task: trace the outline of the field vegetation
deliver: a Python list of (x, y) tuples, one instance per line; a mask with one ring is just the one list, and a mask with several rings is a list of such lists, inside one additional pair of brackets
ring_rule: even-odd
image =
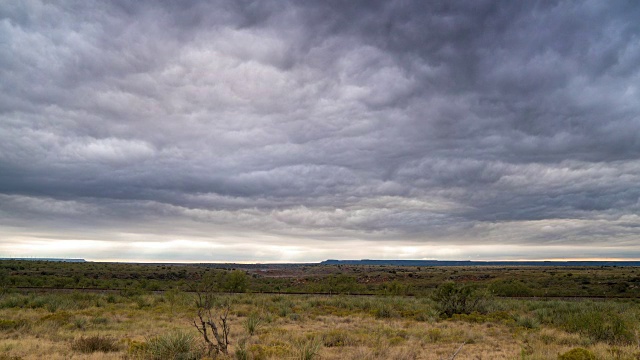
[(253, 265), (231, 264), (138, 264), (89, 262), (81, 263), (67, 263), (38, 261), (0, 260), (0, 283), (13, 288), (111, 289), (116, 290), (140, 289), (146, 291), (168, 290), (177, 288), (187, 290), (204, 277), (216, 277), (216, 291), (230, 292), (276, 293), (354, 294), (427, 296), (441, 284), (448, 281), (473, 284), (487, 288), (495, 295), (503, 297), (613, 297), (640, 298), (640, 268), (607, 266), (593, 267), (563, 267), (525, 266), (503, 267), (478, 266), (460, 267), (453, 266), (441, 267), (366, 266), (348, 265)]
[[(541, 359), (640, 359), (640, 301), (635, 297), (637, 269), (633, 268), (407, 268), (314, 266), (261, 268), (228, 267), (224, 269), (198, 266), (2, 261), (0, 265), (0, 359), (159, 359)], [(294, 294), (302, 289), (315, 290), (315, 294)], [(211, 322), (217, 327), (218, 336), (214, 335)], [(55, 282), (70, 277), (71, 282)], [(208, 342), (203, 335), (203, 326), (207, 332)], [(383, 277), (384, 281), (366, 281)]]

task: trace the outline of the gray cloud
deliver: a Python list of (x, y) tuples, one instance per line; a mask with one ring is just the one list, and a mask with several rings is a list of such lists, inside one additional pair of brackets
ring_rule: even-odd
[[(110, 2), (48, 2), (0, 4), (0, 235), (7, 240), (1, 252), (16, 252), (34, 239), (100, 241), (112, 244), (184, 240), (237, 245), (227, 249), (230, 259), (244, 259), (251, 240), (268, 250), (255, 259), (309, 259), (321, 256), (343, 257), (335, 244), (370, 244), (371, 249), (391, 243), (424, 248), (413, 256), (507, 256), (495, 246), (514, 246), (514, 257), (570, 257), (571, 250), (586, 257), (633, 256), (640, 254), (633, 238), (638, 236), (640, 158), (640, 25), (640, 7), (633, 3), (464, 1), (456, 2), (369, 1), (300, 3), (279, 1)], [(288, 246), (299, 247), (284, 257), (275, 254)], [(116, 250), (104, 248), (104, 258), (118, 258)]]

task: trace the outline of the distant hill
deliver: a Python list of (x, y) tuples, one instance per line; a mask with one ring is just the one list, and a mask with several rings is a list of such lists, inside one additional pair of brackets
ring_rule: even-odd
[(88, 262), (84, 259), (76, 259), (56, 258), (0, 258), (0, 260), (13, 260), (34, 261), (41, 261), (62, 262), (72, 262), (76, 263), (83, 262)]
[(358, 260), (335, 260), (331, 259), (320, 262), (321, 265), (369, 265), (392, 266), (640, 266), (640, 261), (487, 261), (437, 260), (372, 260), (368, 259)]

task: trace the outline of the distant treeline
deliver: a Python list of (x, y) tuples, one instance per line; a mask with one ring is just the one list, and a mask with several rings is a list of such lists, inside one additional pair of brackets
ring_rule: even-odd
[(367, 259), (359, 260), (330, 260), (321, 261), (320, 265), (367, 265), (390, 266), (542, 266), (546, 267), (567, 266), (573, 267), (578, 266), (582, 267), (587, 266), (591, 267), (598, 266), (632, 266), (636, 267), (640, 266), (640, 261), (471, 261), (449, 260), (442, 261), (438, 260), (371, 260)]

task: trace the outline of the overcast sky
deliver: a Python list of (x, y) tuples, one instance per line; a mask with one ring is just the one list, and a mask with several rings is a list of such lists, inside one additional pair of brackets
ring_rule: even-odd
[(501, 259), (640, 258), (640, 4), (635, 1), (267, 1), (77, 1), (5, 1), (0, 4), (0, 257), (77, 257), (94, 260), (172, 261), (315, 261), (327, 259)]

